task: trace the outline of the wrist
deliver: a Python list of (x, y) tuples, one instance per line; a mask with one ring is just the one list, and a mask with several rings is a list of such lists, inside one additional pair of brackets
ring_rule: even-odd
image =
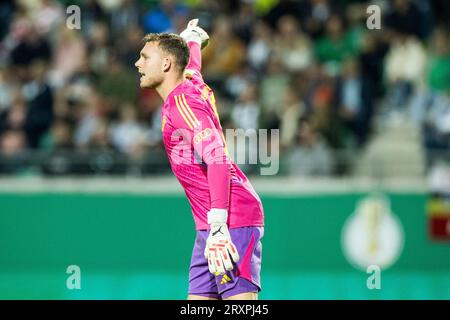
[(207, 214), (207, 220), (208, 224), (212, 225), (215, 224), (225, 224), (227, 223), (228, 215), (228, 210), (226, 209), (222, 209), (212, 208)]
[(198, 36), (193, 35), (193, 36), (186, 37), (185, 39), (186, 43), (190, 43), (192, 42), (197, 43), (200, 47), (202, 43), (202, 42), (201, 38)]

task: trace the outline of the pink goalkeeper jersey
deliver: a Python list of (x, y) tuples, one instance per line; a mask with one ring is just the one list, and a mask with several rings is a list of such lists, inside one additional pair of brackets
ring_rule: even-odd
[(197, 230), (210, 229), (207, 220), (207, 213), (211, 208), (228, 209), (228, 224), (229, 228), (264, 225), (264, 215), (261, 201), (246, 176), (232, 161), (227, 154), (224, 138), (212, 90), (205, 84), (201, 75), (201, 52), (199, 46), (196, 42), (189, 42), (190, 54), (190, 60), (185, 72), (185, 81), (180, 84), (167, 96), (162, 109), (162, 126), (163, 140), (172, 170), (184, 189), (191, 206), (194, 219)]

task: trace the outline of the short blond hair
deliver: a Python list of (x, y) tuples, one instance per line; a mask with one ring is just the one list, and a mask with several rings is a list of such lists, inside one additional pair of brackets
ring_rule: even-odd
[(176, 65), (181, 72), (183, 72), (189, 62), (189, 58), (190, 54), (188, 45), (183, 38), (176, 34), (170, 33), (150, 33), (145, 36), (142, 40), (143, 43), (156, 42), (161, 49), (166, 52), (174, 56), (176, 60)]

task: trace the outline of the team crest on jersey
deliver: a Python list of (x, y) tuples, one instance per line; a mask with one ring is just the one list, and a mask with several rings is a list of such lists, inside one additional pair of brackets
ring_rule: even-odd
[(201, 95), (203, 100), (207, 100), (209, 97), (209, 92), (210, 90), (208, 86), (205, 86), (202, 90)]
[(164, 128), (166, 124), (167, 120), (167, 116), (165, 114), (162, 118), (161, 130), (163, 133), (164, 129)]
[(186, 69), (184, 72), (184, 77), (189, 80), (191, 80), (193, 77), (195, 71), (194, 70)]
[(210, 128), (206, 128), (199, 133), (194, 136), (194, 143), (197, 144), (204, 140), (212, 135), (212, 130)]

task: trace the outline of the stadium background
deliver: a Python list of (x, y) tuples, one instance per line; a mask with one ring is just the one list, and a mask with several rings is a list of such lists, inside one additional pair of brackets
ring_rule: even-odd
[[(138, 90), (138, 76), (133, 67), (144, 33), (165, 31), (180, 32), (191, 17), (198, 17), (211, 36), (210, 46), (204, 51), (204, 78), (214, 90), (224, 128), (261, 129), (280, 129), (280, 148), (270, 151), (280, 158), (280, 172), (274, 176), (259, 176), (260, 165), (242, 165), (260, 194), (266, 211), (261, 299), (450, 299), (450, 211), (448, 203), (450, 191), (450, 67), (449, 4), (446, 0), (344, 1), (313, 0), (293, 1), (160, 1), (104, 0), (81, 1), (0, 1), (0, 208), (0, 298), (75, 299), (184, 299), (187, 291), (187, 270), (194, 237), (193, 223), (187, 201), (170, 171), (161, 143), (159, 110), (161, 103), (155, 92)], [(369, 275), (347, 262), (341, 240), (344, 223), (362, 200), (375, 192), (387, 195), (393, 213), (400, 220), (405, 243), (396, 263), (382, 272), (381, 290), (369, 290), (365, 284)], [(367, 7), (372, 4), (380, 5), (382, 16), (381, 30), (366, 29)], [(81, 7), (81, 29), (72, 30), (66, 26), (66, 8), (73, 3)], [(66, 269), (70, 264), (81, 267), (81, 290), (68, 290)], [(259, 151), (249, 147), (247, 157)]]

